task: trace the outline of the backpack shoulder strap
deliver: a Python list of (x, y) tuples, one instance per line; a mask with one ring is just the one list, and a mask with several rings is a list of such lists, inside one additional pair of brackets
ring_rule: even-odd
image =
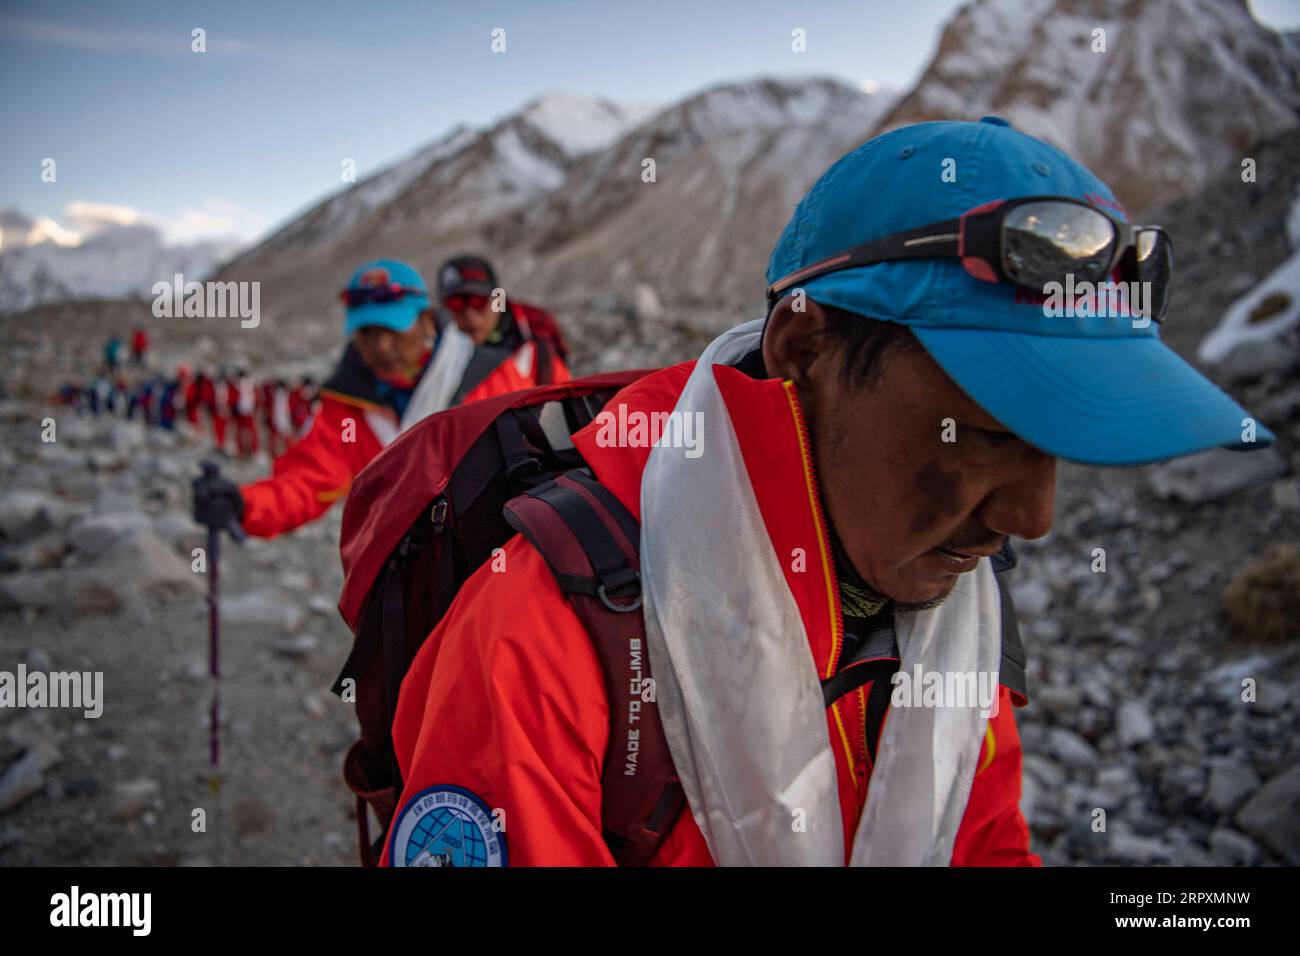
[(610, 710), (611, 729), (602, 772), (602, 826), (607, 843), (619, 866), (645, 865), (660, 847), (686, 803), (659, 718), (646, 647), (639, 567), (639, 526), (630, 513), (584, 470), (578, 469), (555, 478), (506, 503), (505, 519), (539, 551), (572, 605), (594, 645), (604, 678)]

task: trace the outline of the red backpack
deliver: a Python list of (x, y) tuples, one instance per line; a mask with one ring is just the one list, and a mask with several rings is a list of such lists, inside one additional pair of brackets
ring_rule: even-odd
[(527, 328), (527, 336), (536, 344), (537, 352), (538, 385), (550, 384), (552, 373), (552, 356), (558, 356), (561, 361), (567, 361), (568, 349), (557, 321), (551, 313), (526, 303), (511, 301), (510, 305), (514, 309), (517, 323)]
[[(390, 734), (402, 680), (420, 647), (447, 610), (463, 582), (519, 530), (543, 555), (594, 643), (610, 701), (612, 731), (603, 771), (602, 823), (606, 841), (619, 865), (642, 865), (651, 858), (686, 804), (650, 693), (631, 700), (628, 686), (649, 679), (640, 596), (638, 524), (616, 498), (591, 477), (569, 437), (591, 421), (616, 392), (647, 374), (646, 370), (598, 375), (499, 396), (432, 415), (402, 435), (358, 475), (345, 502), (341, 547), (345, 578), (339, 609), (355, 635), (354, 647), (332, 690), (355, 704), (361, 733), (344, 758), (344, 779), (356, 797), (360, 855), (365, 866), (376, 864), (403, 786)], [(382, 832), (371, 842), (367, 806), (376, 814)], [(627, 727), (641, 729), (630, 749)]]

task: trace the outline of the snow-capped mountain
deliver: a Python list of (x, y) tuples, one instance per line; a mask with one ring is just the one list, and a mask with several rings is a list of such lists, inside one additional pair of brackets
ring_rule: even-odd
[(928, 119), (975, 119), (990, 113), (1006, 117), (1019, 129), (1052, 142), (1102, 176), (1131, 210), (1195, 192), (1230, 162), (1240, 163), (1254, 144), (1295, 125), (1300, 104), (1300, 60), (1293, 37), (1274, 33), (1253, 20), (1244, 0), (976, 0), (960, 9), (943, 31), (935, 55), (914, 89), (888, 114), (878, 131)]
[[(318, 207), (223, 270), (221, 279), (261, 279), (263, 313), (271, 319), (334, 314), (330, 295), (360, 262), (383, 255), (406, 259), (431, 278), (442, 259), (461, 251), (490, 252), (508, 286), (562, 302), (631, 291), (639, 282), (670, 291), (671, 296), (750, 304), (761, 297), (763, 267), (771, 245), (802, 191), (839, 155), (862, 140), (895, 98), (889, 93), (868, 94), (831, 78), (794, 80), (763, 79), (720, 85), (660, 111), (620, 107), (603, 100), (568, 96), (543, 96), (478, 135), (460, 132)], [(646, 158), (655, 161), (654, 182), (643, 180)], [(382, 190), (384, 202), (370, 201)]]
[[(772, 245), (800, 196), (820, 173), (844, 152), (858, 144), (894, 101), (891, 93), (868, 94), (831, 78), (796, 80), (762, 79), (718, 86), (679, 103), (642, 124), (609, 149), (588, 156), (572, 167), (564, 184), (545, 198), (489, 225), (486, 245), (511, 265), (510, 279), (543, 291), (557, 301), (589, 298), (595, 293), (629, 293), (638, 282), (669, 291), (675, 299), (747, 304), (761, 300), (763, 270)], [(653, 160), (653, 181), (649, 181), (648, 160)]]
[(234, 241), (208, 241), (180, 244), (166, 244), (159, 229), (146, 223), (108, 227), (75, 246), (46, 241), (10, 248), (7, 243), (0, 255), (0, 313), (15, 312), (41, 305), (77, 299), (149, 297), (154, 283), (180, 273), (191, 279), (202, 279), (238, 248)]
[(463, 126), (458, 126), (445, 136), (407, 158), (331, 196), (271, 236), (257, 251), (296, 251), (332, 243), (348, 229), (372, 211), (389, 203), (432, 165), (454, 155), (475, 138), (476, 134)]
[(262, 281), (262, 307), (267, 316), (332, 314), (331, 295), (361, 261), (383, 256), (403, 258), (429, 274), (458, 241), (472, 244), (483, 222), (541, 198), (558, 187), (577, 158), (600, 149), (654, 111), (654, 107), (621, 105), (602, 98), (554, 94), (535, 99), (485, 130), (458, 129), (405, 160), (328, 199), (228, 265), (220, 278)]

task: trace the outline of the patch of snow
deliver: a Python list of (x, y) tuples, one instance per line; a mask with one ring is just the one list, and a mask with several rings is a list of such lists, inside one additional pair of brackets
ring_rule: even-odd
[(509, 179), (526, 187), (536, 187), (542, 189), (556, 188), (564, 180), (564, 172), (554, 164), (532, 151), (523, 143), (515, 130), (507, 128), (498, 135), (494, 143), (496, 154), (503, 164), (503, 171)]
[(646, 104), (621, 105), (602, 98), (563, 94), (549, 94), (531, 102), (522, 112), (522, 118), (556, 144), (572, 158), (610, 145), (632, 128), (658, 111), (659, 106)]
[[(1233, 302), (1228, 308), (1218, 326), (1202, 341), (1197, 354), (1199, 361), (1209, 363), (1220, 361), (1241, 343), (1271, 339), (1300, 322), (1300, 252), (1297, 252), (1248, 292)], [(1249, 317), (1263, 301), (1273, 295), (1285, 296), (1287, 302), (1282, 309), (1263, 321), (1251, 322)]]
[(1300, 190), (1293, 200), (1286, 221), (1286, 229), (1292, 248), (1300, 250)]

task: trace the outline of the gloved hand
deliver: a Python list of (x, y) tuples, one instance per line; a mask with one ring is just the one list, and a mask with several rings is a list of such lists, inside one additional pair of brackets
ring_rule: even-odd
[(237, 484), (220, 476), (217, 464), (210, 462), (203, 462), (203, 475), (194, 479), (193, 484), (194, 503), (193, 516), (197, 523), (210, 527), (229, 530), (238, 538), (243, 536), (240, 524), (244, 514), (244, 502)]

